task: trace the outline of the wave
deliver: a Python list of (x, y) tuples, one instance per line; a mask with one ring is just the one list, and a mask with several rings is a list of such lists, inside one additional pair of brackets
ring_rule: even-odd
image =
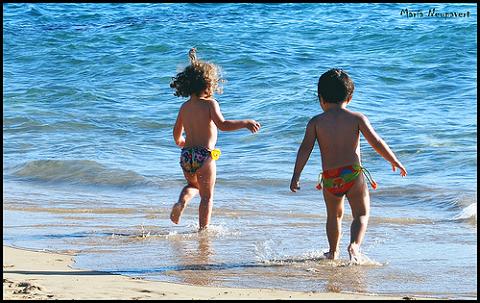
[(121, 169), (111, 168), (92, 160), (34, 160), (14, 167), (12, 175), (20, 180), (31, 181), (54, 182), (61, 182), (86, 185), (129, 186), (141, 185), (151, 183), (146, 178), (133, 171)]
[(462, 209), (460, 213), (453, 217), (453, 220), (456, 221), (471, 223), (476, 224), (477, 222), (477, 203), (475, 202)]

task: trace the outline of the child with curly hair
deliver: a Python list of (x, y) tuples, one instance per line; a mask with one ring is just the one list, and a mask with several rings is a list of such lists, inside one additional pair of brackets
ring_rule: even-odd
[(189, 97), (189, 99), (181, 105), (173, 130), (173, 135), (176, 145), (182, 148), (180, 158), (180, 164), (185, 178), (188, 184), (183, 188), (177, 201), (173, 206), (170, 216), (171, 221), (176, 224), (180, 222), (180, 217), (187, 204), (195, 195), (199, 194), (201, 199), (199, 207), (199, 230), (206, 229), (209, 225), (212, 211), (214, 187), (216, 179), (216, 165), (215, 160), (219, 155), (219, 150), (215, 149), (218, 129), (222, 131), (231, 131), (246, 128), (255, 134), (261, 127), (257, 121), (249, 119), (245, 120), (227, 120), (223, 117), (219, 104), (213, 97), (215, 92), (221, 93), (219, 69), (215, 64), (198, 60), (196, 54), (196, 49), (192, 48), (189, 52), (190, 64), (181, 72), (176, 75), (170, 85), (175, 91), (174, 96)]
[(360, 154), (360, 132), (374, 149), (378, 153), (391, 164), (393, 171), (399, 168), (402, 177), (408, 175), (405, 168), (388, 146), (374, 130), (366, 116), (361, 113), (348, 110), (347, 106), (351, 101), (354, 89), (354, 83), (345, 71), (338, 69), (330, 69), (319, 78), (318, 85), (318, 96), (323, 113), (313, 117), (307, 124), (304, 138), (298, 151), (294, 171), (290, 185), (291, 191), (295, 192), (300, 189), (299, 182), (300, 175), (311, 153), (316, 140), (321, 151), (322, 167), (321, 179), (317, 185), (317, 189), (322, 189), (327, 211), (326, 231), (330, 249), (325, 255), (327, 259), (337, 259), (339, 255), (339, 245), (344, 207), (344, 196), (348, 199), (352, 213), (351, 234), (348, 252), (352, 262), (360, 262), (361, 255), (359, 250), (367, 229), (370, 205), (370, 199), (366, 179), (370, 182), (373, 188), (376, 189), (376, 183), (372, 180), (366, 168), (362, 166)]

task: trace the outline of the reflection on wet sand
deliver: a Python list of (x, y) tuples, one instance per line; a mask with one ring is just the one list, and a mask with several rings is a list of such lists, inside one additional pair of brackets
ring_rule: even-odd
[(176, 272), (179, 278), (183, 279), (183, 283), (202, 286), (212, 286), (213, 279), (211, 271), (205, 270), (200, 270), (211, 264), (211, 256), (215, 253), (211, 245), (211, 239), (207, 229), (198, 233), (197, 237), (186, 239), (179, 238), (178, 240), (172, 241), (172, 250), (176, 255), (179, 267), (192, 268), (188, 270), (184, 270)]
[(361, 293), (365, 293), (367, 289), (366, 290), (365, 268), (364, 266), (350, 265), (342, 265), (338, 266), (339, 265), (326, 268), (325, 273), (325, 279), (326, 281), (325, 290), (329, 292), (341, 292), (350, 291)]

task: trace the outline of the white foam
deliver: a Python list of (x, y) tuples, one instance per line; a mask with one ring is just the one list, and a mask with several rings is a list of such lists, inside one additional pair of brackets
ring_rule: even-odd
[(240, 232), (232, 230), (229, 228), (223, 225), (218, 225), (210, 224), (207, 229), (202, 232), (205, 232), (209, 234), (209, 235), (220, 236), (225, 236), (238, 235), (241, 233)]
[(272, 240), (268, 240), (264, 241), (255, 243), (255, 253), (257, 261), (266, 264), (272, 264), (270, 263), (278, 264), (301, 263), (305, 263), (311, 261), (315, 262), (320, 260), (325, 259), (323, 252), (316, 250), (303, 253), (299, 256), (293, 256), (280, 253), (274, 250), (273, 247), (277, 247), (276, 243)]
[(272, 247), (273, 244), (274, 246), (274, 241), (270, 239), (270, 240), (263, 241), (259, 241), (254, 244), (255, 253), (255, 257), (257, 261), (263, 263), (267, 263), (271, 262), (272, 257), (274, 259), (274, 253)]
[(467, 208), (461, 209), (463, 210), (452, 219), (456, 220), (464, 220), (471, 219), (476, 221), (477, 219), (477, 203), (475, 202), (466, 207)]
[(173, 237), (178, 235), (178, 232), (176, 231), (169, 231), (167, 235), (164, 237), (168, 239), (168, 238)]
[(358, 265), (365, 266), (381, 266), (385, 265), (381, 263), (373, 260), (364, 254), (360, 254), (354, 258), (347, 263), (346, 262), (346, 266)]
[(145, 228), (144, 224), (142, 222), (141, 229), (141, 233), (140, 237), (143, 238), (149, 237), (150, 235), (150, 231), (147, 231)]
[(232, 236), (236, 236), (241, 235), (239, 231), (232, 230), (224, 225), (216, 225), (212, 224), (208, 225), (208, 228), (203, 230), (199, 231), (199, 224), (192, 221), (193, 222), (187, 223), (186, 229), (188, 230), (179, 232), (177, 231), (170, 231), (166, 236), (167, 238), (172, 237), (180, 237), (185, 239), (188, 238), (195, 238), (200, 236), (217, 237)]

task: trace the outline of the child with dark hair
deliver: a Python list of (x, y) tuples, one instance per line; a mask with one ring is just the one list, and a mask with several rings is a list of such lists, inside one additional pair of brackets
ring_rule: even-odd
[(253, 134), (260, 129), (260, 124), (254, 120), (225, 120), (222, 114), (218, 103), (213, 97), (215, 92), (221, 93), (220, 85), (219, 67), (211, 63), (198, 60), (196, 54), (196, 49), (192, 48), (189, 53), (191, 64), (173, 78), (170, 87), (175, 89), (175, 96), (188, 97), (190, 98), (181, 105), (173, 131), (173, 136), (176, 144), (181, 147), (180, 164), (185, 178), (188, 183), (181, 192), (177, 203), (173, 206), (170, 216), (171, 222), (178, 224), (182, 213), (187, 204), (195, 195), (199, 194), (201, 199), (199, 207), (199, 230), (206, 229), (210, 221), (213, 204), (213, 195), (216, 178), (216, 162), (221, 152), (215, 148), (217, 140), (217, 128), (223, 131), (232, 131), (247, 127)]
[(348, 252), (352, 262), (360, 262), (360, 247), (366, 232), (369, 217), (370, 199), (366, 178), (375, 190), (376, 184), (371, 178), (366, 168), (362, 166), (360, 154), (360, 132), (364, 136), (368, 143), (385, 159), (391, 163), (394, 172), (398, 167), (402, 177), (407, 175), (407, 171), (389, 147), (375, 131), (366, 116), (358, 112), (352, 112), (346, 108), (352, 98), (354, 87), (354, 83), (345, 71), (338, 69), (330, 69), (319, 78), (318, 87), (318, 96), (323, 113), (315, 116), (308, 122), (303, 140), (298, 151), (294, 170), (290, 185), (291, 191), (295, 192), (300, 189), (299, 180), (302, 171), (309, 158), (316, 140), (320, 149), (323, 171), (320, 175), (317, 189), (322, 189), (327, 211), (326, 231), (329, 244), (329, 251), (324, 255), (329, 259), (337, 259), (339, 255), (339, 246), (341, 231), (341, 225), (344, 209), (344, 196), (348, 199), (352, 212), (353, 220), (351, 226), (351, 234)]

